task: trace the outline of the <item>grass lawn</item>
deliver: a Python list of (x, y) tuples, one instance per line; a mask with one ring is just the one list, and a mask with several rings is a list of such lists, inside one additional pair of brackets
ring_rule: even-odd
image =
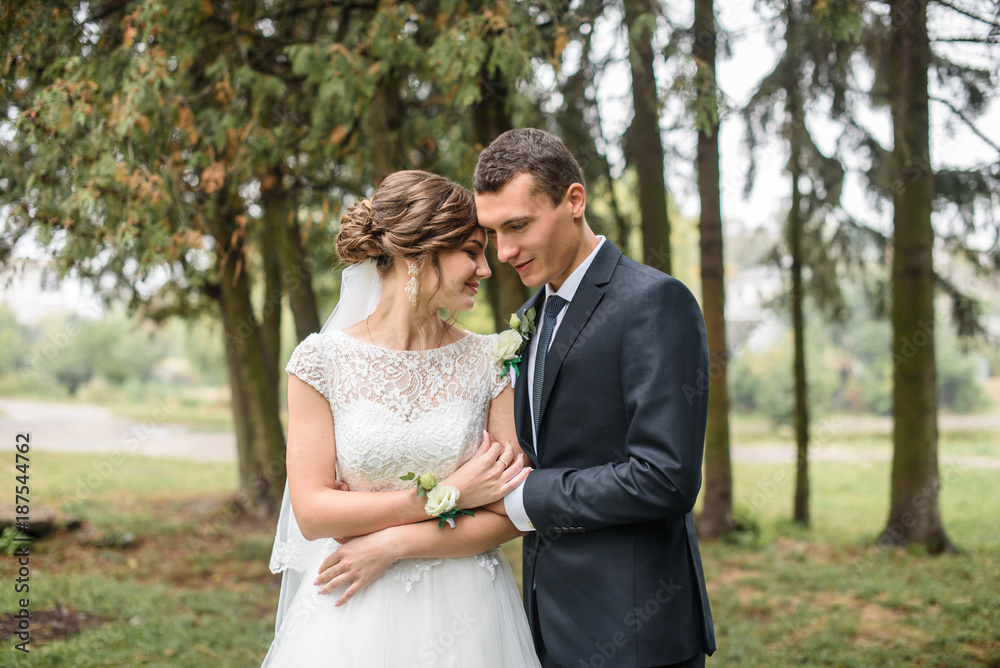
[[(950, 536), (964, 553), (934, 558), (914, 552), (881, 550), (871, 546), (886, 517), (889, 462), (813, 464), (813, 530), (794, 528), (786, 519), (792, 499), (791, 468), (776, 464), (738, 464), (735, 471), (735, 496), (740, 515), (760, 530), (740, 542), (702, 545), (719, 646), (709, 665), (758, 666), (1000, 666), (1000, 521), (996, 499), (997, 470), (942, 466), (942, 511)], [(32, 507), (54, 507), (80, 515), (89, 524), (83, 535), (67, 534), (32, 544), (29, 599), (32, 616), (60, 606), (99, 617), (102, 623), (60, 640), (33, 643), (29, 657), (13, 650), (14, 639), (6, 638), (0, 651), (0, 666), (256, 666), (271, 642), (279, 579), (267, 570), (274, 528), (235, 514), (226, 503), (235, 486), (235, 465), (127, 457), (119, 458), (36, 452), (31, 467)], [(0, 556), (0, 612), (16, 612), (18, 595), (13, 589), (16, 567), (13, 558)], [(112, 543), (128, 532), (135, 535), (133, 548), (94, 547), (103, 536)], [(515, 545), (507, 545), (515, 569), (521, 561)], [(871, 437), (885, 447), (886, 439)]]

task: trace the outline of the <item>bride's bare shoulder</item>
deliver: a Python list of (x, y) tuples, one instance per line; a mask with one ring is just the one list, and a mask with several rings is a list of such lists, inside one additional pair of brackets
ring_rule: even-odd
[(367, 322), (364, 320), (341, 330), (344, 334), (356, 339), (366, 341), (368, 340), (367, 331)]

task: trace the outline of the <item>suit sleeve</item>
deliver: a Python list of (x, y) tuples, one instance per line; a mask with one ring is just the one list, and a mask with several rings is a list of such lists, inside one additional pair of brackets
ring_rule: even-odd
[[(627, 424), (624, 460), (585, 469), (539, 469), (532, 472), (524, 483), (523, 500), (527, 513), (537, 531), (556, 530), (585, 531), (687, 514), (693, 509), (700, 487), (707, 407), (709, 358), (703, 317), (694, 296), (682, 283), (666, 276), (652, 285), (641, 297), (642, 308), (633, 308), (621, 342), (621, 376)], [(607, 451), (621, 448), (615, 443)]]

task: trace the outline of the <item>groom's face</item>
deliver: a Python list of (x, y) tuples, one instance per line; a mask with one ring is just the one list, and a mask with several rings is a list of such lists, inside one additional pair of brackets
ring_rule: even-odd
[(570, 191), (558, 205), (554, 205), (548, 195), (536, 188), (531, 175), (524, 173), (515, 176), (496, 192), (476, 193), (475, 198), (479, 223), (486, 229), (490, 239), (496, 246), (499, 261), (510, 263), (518, 273), (523, 283), (532, 288), (552, 283), (557, 289), (572, 271), (574, 258), (579, 247), (582, 226), (574, 221), (574, 212), (580, 205), (574, 204)]

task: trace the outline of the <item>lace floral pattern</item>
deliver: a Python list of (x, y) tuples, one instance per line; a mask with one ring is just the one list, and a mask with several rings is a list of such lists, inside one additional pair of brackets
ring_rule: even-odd
[[(399, 479), (408, 472), (432, 471), (441, 479), (448, 476), (477, 451), (486, 424), (490, 401), (508, 385), (508, 377), (501, 378), (502, 366), (493, 359), (497, 335), (484, 336), (471, 333), (451, 344), (427, 351), (396, 351), (363, 342), (340, 331), (312, 334), (297, 346), (285, 368), (320, 392), (329, 402), (334, 420), (338, 476), (356, 491), (402, 490), (412, 484)], [(443, 562), (440, 558), (399, 561), (390, 568), (393, 578), (403, 583), (406, 592), (429, 569)], [(497, 561), (494, 550), (477, 556), (478, 563), (495, 575)], [(294, 555), (294, 544), (274, 548), (290, 556)]]
[(319, 552), (329, 554), (335, 551), (340, 545), (334, 539), (330, 538), (323, 541), (290, 540), (283, 542), (277, 541), (273, 547), (269, 566), (270, 570), (275, 573), (279, 572), (285, 568), (301, 571), (305, 571), (311, 563), (315, 555)]

